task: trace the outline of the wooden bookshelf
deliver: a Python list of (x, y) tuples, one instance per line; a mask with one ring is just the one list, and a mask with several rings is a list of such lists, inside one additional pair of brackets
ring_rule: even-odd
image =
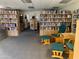
[(2, 40), (6, 38), (7, 38), (7, 34), (5, 30), (0, 29), (0, 40)]
[(31, 19), (30, 22), (30, 29), (33, 30), (37, 30), (37, 25), (38, 27), (37, 23), (38, 25), (37, 19)]
[(0, 9), (0, 24), (2, 29), (6, 29), (8, 36), (18, 36), (20, 32), (20, 24), (19, 20), (20, 12), (19, 10), (7, 9)]
[(79, 9), (75, 10), (74, 10), (73, 14), (72, 25), (72, 32), (75, 33), (76, 29), (76, 22), (78, 18), (79, 20)]
[(72, 19), (72, 15), (71, 11), (67, 10), (53, 10), (55, 11), (45, 10), (47, 11), (42, 11), (40, 15), (41, 20), (40, 21), (40, 35), (50, 35), (58, 32), (59, 31), (59, 27), (62, 23), (66, 23), (66, 28), (67, 26), (66, 32), (71, 32), (71, 27)]

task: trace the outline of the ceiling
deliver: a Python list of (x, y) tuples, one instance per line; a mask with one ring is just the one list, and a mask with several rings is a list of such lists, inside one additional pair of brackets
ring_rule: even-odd
[[(31, 3), (24, 3), (20, 0), (0, 0), (0, 6), (11, 7), (12, 8), (26, 10), (33, 10), (44, 9), (56, 7), (61, 7), (61, 8), (69, 4), (72, 4), (73, 2), (73, 4), (79, 1), (77, 0), (73, 0), (67, 3), (61, 3), (63, 4), (59, 3), (63, 0), (30, 0), (33, 2)], [(33, 6), (35, 8), (28, 8), (29, 6)]]

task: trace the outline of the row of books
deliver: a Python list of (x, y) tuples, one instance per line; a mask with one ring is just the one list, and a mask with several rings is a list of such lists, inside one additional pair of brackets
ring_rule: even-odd
[[(48, 22), (50, 23), (40, 23), (40, 26), (61, 26), (61, 23), (52, 23)], [(66, 23), (66, 26), (71, 26), (71, 23)]]
[[(55, 30), (59, 31), (59, 27), (53, 27), (47, 26), (49, 27), (40, 27), (41, 30), (54, 30), (55, 32)], [(68, 32), (71, 27), (69, 26), (68, 26), (67, 29)]]
[(17, 20), (11, 19), (2, 19), (1, 18), (0, 23), (17, 23)]
[(0, 29), (4, 30), (13, 31), (17, 29), (14, 27), (7, 28), (3, 27), (0, 27)]
[(15, 15), (0, 15), (0, 18), (17, 18), (17, 16)]
[(45, 23), (50, 22), (71, 22), (71, 20), (69, 19), (61, 19), (63, 20), (59, 19), (61, 20), (57, 19), (58, 20), (52, 19), (41, 19), (40, 23), (41, 22), (47, 22)]
[(75, 9), (73, 13), (75, 13), (79, 14), (79, 9), (76, 10)]
[(74, 9), (73, 15), (72, 26), (72, 30), (75, 34), (76, 30), (76, 22), (79, 18), (79, 9), (75, 10)]
[(68, 11), (64, 10), (54, 10), (50, 11), (42, 11), (42, 14), (46, 14), (47, 12), (47, 14), (56, 13), (54, 14), (59, 13), (57, 14), (61, 13), (62, 14), (71, 13), (71, 11), (66, 10)]
[(0, 14), (17, 14), (17, 11), (15, 10), (11, 11), (13, 10), (9, 11), (11, 10), (1, 10), (0, 8)]
[(7, 23), (8, 24), (3, 23), (1, 25), (0, 23), (0, 27), (16, 27), (16, 23), (9, 23), (11, 24)]
[(44, 15), (44, 14), (40, 16), (42, 17), (47, 17), (54, 18), (54, 17), (58, 18), (65, 17), (69, 18), (73, 16), (71, 15), (56, 15), (58, 14), (54, 15), (53, 14), (49, 15), (49, 14)]

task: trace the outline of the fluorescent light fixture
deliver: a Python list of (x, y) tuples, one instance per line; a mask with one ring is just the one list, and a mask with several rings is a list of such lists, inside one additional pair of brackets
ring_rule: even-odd
[(59, 3), (67, 3), (71, 1), (72, 0), (63, 0)]
[(4, 6), (0, 5), (0, 8), (7, 8)]
[(32, 6), (28, 6), (28, 8), (34, 9), (34, 7)]
[(61, 2), (63, 0), (51, 0), (51, 2), (53, 2), (55, 4)]
[(32, 1), (30, 0), (20, 0), (24, 3), (32, 3)]
[(12, 9), (9, 7), (5, 7), (7, 6), (0, 5), (0, 8), (8, 9)]

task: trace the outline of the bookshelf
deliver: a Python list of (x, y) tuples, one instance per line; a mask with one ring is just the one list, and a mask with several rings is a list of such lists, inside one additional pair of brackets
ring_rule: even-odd
[(32, 20), (34, 19), (30, 20), (30, 29), (33, 30), (37, 30), (37, 23), (38, 23), (36, 19)]
[(9, 37), (10, 36), (18, 36), (20, 32), (20, 24), (19, 20), (20, 12), (19, 10), (11, 9), (0, 9), (0, 26), (1, 28), (6, 30)]
[(72, 32), (75, 33), (76, 29), (76, 22), (78, 18), (79, 20), (79, 9), (75, 10), (74, 9), (73, 15), (72, 26)]
[(50, 10), (52, 11), (48, 10), (45, 10), (41, 12), (40, 17), (40, 35), (50, 35), (58, 32), (59, 31), (59, 27), (62, 23), (66, 23), (66, 28), (67, 26), (66, 32), (71, 32), (71, 28), (72, 20), (72, 15), (71, 11), (67, 10)]
[(19, 20), (20, 20), (20, 30), (23, 31), (24, 31), (25, 27), (23, 15), (23, 14), (22, 12)]
[(7, 34), (5, 30), (0, 29), (0, 40), (2, 40), (6, 38), (7, 36)]
[(32, 19), (30, 21), (30, 29), (33, 30), (37, 30), (38, 22), (36, 17), (34, 16), (32, 16)]

